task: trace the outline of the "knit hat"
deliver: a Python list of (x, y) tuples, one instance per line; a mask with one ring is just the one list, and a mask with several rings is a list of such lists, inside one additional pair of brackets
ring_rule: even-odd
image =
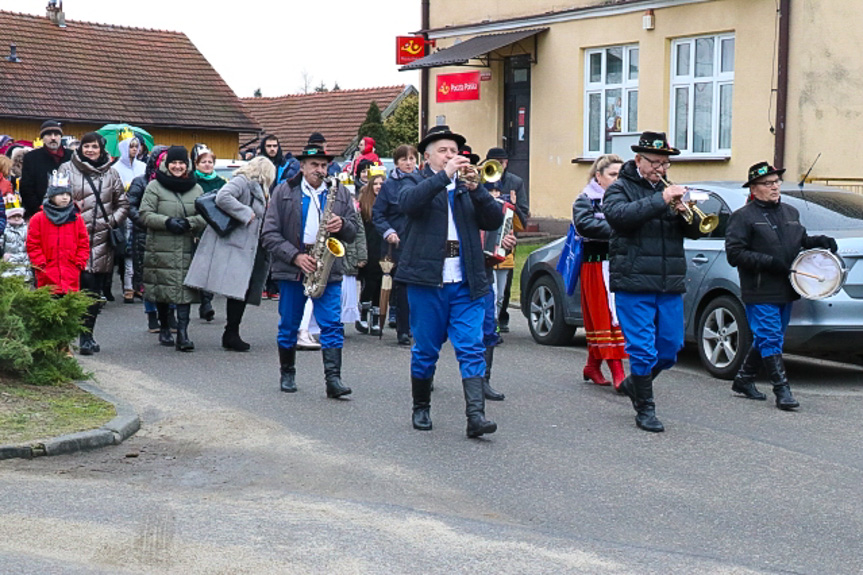
[(321, 148), (327, 141), (325, 137), (319, 132), (314, 132), (309, 136), (308, 141), (308, 145), (316, 145)]
[(49, 178), (49, 182), (46, 194), (46, 198), (51, 198), (57, 195), (67, 193), (71, 194), (71, 190), (69, 176), (64, 173), (60, 173), (56, 170), (54, 170)]
[(59, 132), (62, 137), (63, 133), (62, 128), (60, 122), (53, 120), (47, 120), (41, 125), (40, 130), (40, 138), (47, 133), (52, 132)]
[(175, 161), (181, 161), (188, 164), (189, 160), (189, 154), (187, 150), (184, 146), (174, 145), (168, 148), (164, 161), (167, 165)]

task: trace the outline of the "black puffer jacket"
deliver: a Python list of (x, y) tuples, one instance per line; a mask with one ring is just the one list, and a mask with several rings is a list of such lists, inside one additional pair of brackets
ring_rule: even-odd
[(809, 236), (799, 220), (799, 214), (795, 207), (780, 202), (774, 203), (752, 200), (745, 206), (735, 211), (730, 218), (726, 231), (726, 256), (730, 265), (738, 268), (743, 302), (749, 304), (783, 304), (799, 299), (789, 280), (789, 266), (801, 250), (819, 247), (829, 249), (832, 244), (831, 238), (824, 236)]
[[(399, 208), (407, 217), (406, 238), (394, 279), (404, 283), (436, 287), (442, 284), (448, 227), (448, 195), (447, 188), (451, 181), (443, 170), (435, 173), (427, 166), (420, 174), (422, 179), (419, 184), (413, 179), (407, 181), (401, 190)], [(474, 192), (470, 192), (460, 183), (456, 189), (453, 205), (453, 215), (460, 243), (464, 279), (468, 282), (472, 300), (488, 294), (489, 287), (479, 231), (497, 229), (502, 225), (503, 215), (499, 205), (484, 187), (480, 185)]]
[(701, 235), (696, 224), (687, 225), (681, 216), (672, 213), (662, 196), (664, 187), (661, 183), (654, 188), (649, 182), (640, 176), (633, 161), (627, 161), (622, 167), (619, 179), (608, 188), (603, 201), (603, 211), (612, 229), (609, 248), (610, 270), (610, 287), (612, 291), (672, 293), (682, 293), (686, 291), (685, 277), (687, 267), (683, 243), (684, 237), (697, 238)]
[(612, 230), (602, 210), (602, 201), (598, 199), (592, 199), (586, 191), (578, 196), (572, 207), (573, 216), (572, 220), (577, 232), (583, 239), (583, 261), (599, 261), (607, 259), (609, 242)]

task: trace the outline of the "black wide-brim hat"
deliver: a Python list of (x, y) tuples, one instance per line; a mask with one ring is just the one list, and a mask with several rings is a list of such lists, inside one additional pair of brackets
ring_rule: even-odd
[(472, 152), (472, 148), (468, 145), (465, 144), (459, 148), (459, 155), (462, 155), (468, 158), (471, 164), (475, 165), (479, 164), (480, 160), (480, 156)]
[(667, 138), (665, 132), (657, 132), (645, 131), (640, 136), (638, 144), (631, 146), (631, 150), (637, 153), (650, 153), (669, 156), (680, 154), (680, 150), (673, 147), (668, 144)]
[(336, 157), (326, 153), (321, 145), (306, 145), (303, 149), (302, 153), (298, 154), (296, 158), (301, 161), (305, 159), (316, 158), (324, 159), (330, 162)]
[(435, 141), (443, 139), (449, 139), (455, 141), (458, 148), (462, 148), (466, 142), (466, 138), (459, 134), (452, 132), (448, 125), (439, 125), (431, 128), (423, 139), (417, 144), (417, 149), (420, 154), (424, 153), (427, 146)]
[(781, 176), (785, 173), (786, 169), (778, 169), (772, 166), (767, 162), (760, 162), (751, 166), (748, 171), (748, 181), (743, 184), (742, 187), (747, 188), (751, 186), (755, 181), (763, 177), (775, 174)]

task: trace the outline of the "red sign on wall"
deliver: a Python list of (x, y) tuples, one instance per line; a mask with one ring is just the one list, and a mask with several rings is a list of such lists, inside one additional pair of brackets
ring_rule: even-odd
[(451, 74), (438, 74), (437, 79), (436, 99), (437, 103), (444, 102), (475, 100), (480, 100), (480, 71)]
[(401, 65), (408, 64), (423, 57), (424, 55), (424, 38), (421, 36), (399, 36), (396, 38), (397, 44), (397, 53), (396, 64)]

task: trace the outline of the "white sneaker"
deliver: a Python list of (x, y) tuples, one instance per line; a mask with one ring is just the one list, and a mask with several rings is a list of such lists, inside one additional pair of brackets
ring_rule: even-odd
[(321, 349), (321, 344), (315, 341), (314, 339), (307, 330), (299, 330), (298, 334), (297, 347), (298, 350), (317, 350)]

